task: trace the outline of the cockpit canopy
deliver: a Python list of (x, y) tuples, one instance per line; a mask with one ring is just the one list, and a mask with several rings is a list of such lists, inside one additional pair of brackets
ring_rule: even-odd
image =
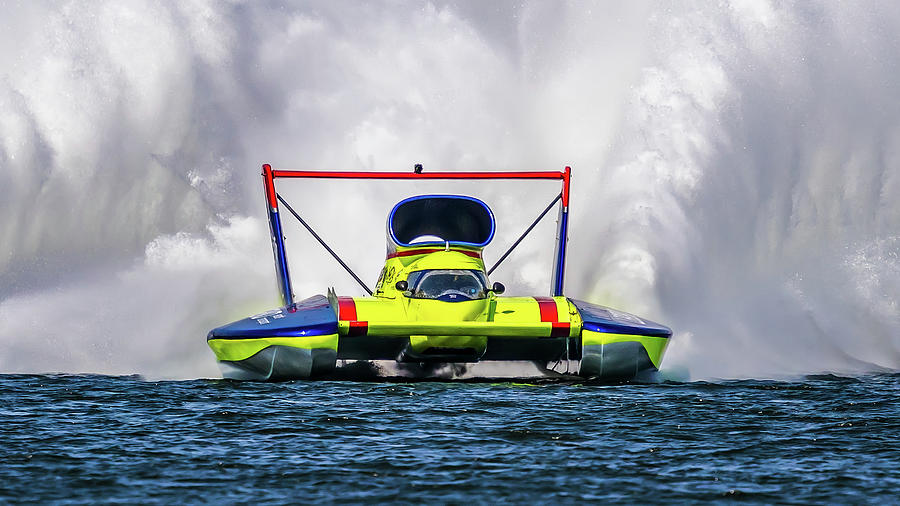
[(408, 289), (412, 298), (431, 299), (453, 302), (482, 299), (487, 296), (487, 279), (484, 273), (476, 270), (456, 269), (432, 269), (412, 272), (408, 277)]
[(492, 212), (485, 203), (476, 198), (457, 195), (424, 195), (407, 198), (395, 205), (390, 214), (387, 222), (389, 250), (399, 247), (406, 247), (427, 242), (456, 244), (465, 246), (484, 247), (492, 240), (495, 229), (495, 222)]

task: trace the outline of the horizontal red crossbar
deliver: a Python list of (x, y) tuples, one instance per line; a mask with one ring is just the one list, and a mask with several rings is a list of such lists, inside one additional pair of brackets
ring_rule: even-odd
[(527, 179), (560, 180), (566, 178), (566, 172), (562, 171), (558, 172), (553, 171), (547, 172), (512, 171), (508, 172), (494, 171), (429, 172), (418, 173), (410, 172), (342, 171), (312, 171), (272, 170), (273, 178), (312, 178), (335, 179)]

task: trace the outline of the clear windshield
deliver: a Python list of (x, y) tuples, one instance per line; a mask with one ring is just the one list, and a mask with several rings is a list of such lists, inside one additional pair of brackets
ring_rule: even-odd
[(487, 279), (483, 272), (472, 270), (429, 270), (427, 271), (419, 271), (411, 273), (408, 278), (409, 289), (412, 293), (412, 298), (435, 299), (449, 301), (471, 300), (485, 298)]

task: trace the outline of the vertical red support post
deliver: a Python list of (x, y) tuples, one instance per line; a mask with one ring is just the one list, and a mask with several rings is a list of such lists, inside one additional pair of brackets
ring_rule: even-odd
[(293, 303), (293, 296), (282, 227), (278, 210), (278, 202), (274, 184), (274, 174), (270, 164), (263, 164), (262, 173), (267, 204), (267, 210), (275, 263), (276, 274), (283, 304), (286, 308)]
[(558, 221), (557, 236), (553, 270), (554, 276), (551, 292), (552, 296), (559, 296), (563, 295), (566, 253), (567, 245), (568, 212), (570, 189), (571, 168), (567, 165), (562, 175), (563, 183)]

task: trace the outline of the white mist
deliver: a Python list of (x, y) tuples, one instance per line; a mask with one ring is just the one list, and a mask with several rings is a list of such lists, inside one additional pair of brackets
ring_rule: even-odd
[[(150, 1), (7, 5), (0, 28), (0, 372), (91, 372), (189, 378), (218, 374), (204, 338), (208, 328), (273, 306), (277, 299), (258, 171), (263, 162), (286, 168), (409, 170), (415, 161), (434, 169), (559, 169), (572, 164), (574, 171), (568, 295), (611, 305), (670, 325), (676, 331), (665, 366), (689, 371), (692, 377), (769, 377), (823, 371), (900, 369), (900, 79), (900, 14), (891, 3), (805, 5), (735, 2), (727, 5), (560, 3), (405, 2), (347, 7), (327, 2), (275, 6), (196, 1), (166, 4)], [(283, 192), (368, 281), (378, 275), (386, 211), (401, 197), (438, 188), (350, 185), (284, 185)], [(553, 196), (554, 187), (473, 189), (496, 208), (501, 227), (490, 255), (495, 259)], [(291, 223), (288, 244), (298, 295), (320, 293), (332, 285), (349, 294), (359, 289)], [(496, 275), (518, 293), (546, 293), (552, 246), (531, 237)], [(338, 212), (364, 222), (350, 233)], [(550, 239), (552, 224), (534, 232)]]

